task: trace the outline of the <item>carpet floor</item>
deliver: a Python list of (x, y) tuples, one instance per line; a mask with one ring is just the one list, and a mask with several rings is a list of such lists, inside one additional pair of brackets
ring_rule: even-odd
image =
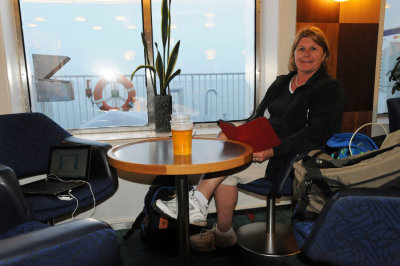
[[(123, 237), (128, 230), (118, 230), (117, 235), (120, 248), (121, 258), (124, 266), (138, 265), (155, 266), (161, 266), (177, 265), (177, 247), (176, 240), (171, 239), (171, 241), (165, 240), (158, 246), (151, 244), (147, 244), (142, 241), (140, 231), (135, 231), (128, 239), (124, 240)], [(211, 252), (200, 252), (190, 249), (190, 265), (197, 266), (229, 266), (244, 265), (248, 266), (269, 265), (279, 265), (302, 266), (311, 265), (300, 255), (284, 257), (268, 257), (252, 254), (236, 244), (233, 248), (221, 249)], [(253, 221), (265, 221), (266, 217), (263, 209), (259, 209), (250, 211), (236, 213), (233, 220), (235, 230), (245, 224), (252, 222), (249, 218), (248, 213)], [(276, 212), (276, 221), (283, 223), (290, 223), (291, 211), (284, 208), (280, 209), (278, 208)], [(208, 218), (208, 227), (211, 228), (216, 221), (216, 216), (212, 214)]]

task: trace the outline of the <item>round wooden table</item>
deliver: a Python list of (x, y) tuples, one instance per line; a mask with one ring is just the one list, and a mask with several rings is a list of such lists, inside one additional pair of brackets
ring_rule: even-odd
[(179, 253), (179, 265), (187, 265), (189, 262), (189, 233), (188, 180), (187, 175), (218, 172), (235, 169), (250, 163), (252, 160), (252, 147), (246, 144), (235, 141), (212, 138), (200, 138), (194, 137), (192, 143), (192, 155), (181, 156), (173, 155), (172, 138), (158, 138), (124, 144), (114, 147), (108, 151), (108, 156), (110, 165), (120, 170), (136, 173), (159, 175), (168, 175), (175, 176), (175, 185), (177, 190), (178, 210), (178, 215), (177, 219), (178, 227)]

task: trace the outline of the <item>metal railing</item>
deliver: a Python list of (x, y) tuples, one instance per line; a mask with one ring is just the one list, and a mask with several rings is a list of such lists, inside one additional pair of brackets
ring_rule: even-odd
[[(210, 74), (182, 74), (176, 77), (170, 84), (170, 88), (173, 99), (173, 112), (189, 112), (195, 122), (202, 122), (215, 121), (219, 119), (234, 120), (246, 119), (252, 112), (254, 108), (254, 76), (243, 73), (214, 73)], [(73, 100), (67, 101), (39, 102), (33, 98), (34, 111), (43, 113), (50, 117), (66, 129), (71, 129), (108, 126), (131, 126), (147, 124), (147, 95), (144, 75), (136, 75), (132, 81), (136, 94), (136, 100), (128, 112), (123, 112), (127, 117), (123, 122), (122, 116), (105, 117), (106, 112), (100, 109), (101, 101), (96, 102), (93, 96), (95, 88), (101, 77), (93, 75), (54, 76), (54, 79), (71, 81), (73, 88)], [(110, 82), (104, 88), (102, 94), (108, 105), (114, 107), (122, 106), (128, 97), (128, 92), (122, 84), (115, 82)], [(103, 116), (105, 120), (115, 120), (101, 123)], [(35, 87), (33, 94), (36, 95)], [(126, 75), (126, 79), (130, 78)], [(130, 119), (132, 117), (138, 119)]]

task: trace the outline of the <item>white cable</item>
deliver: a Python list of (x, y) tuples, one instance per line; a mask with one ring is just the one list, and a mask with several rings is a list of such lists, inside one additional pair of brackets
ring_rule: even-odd
[(71, 193), (72, 190), (70, 189), (68, 192), (69, 195), (74, 199), (75, 199), (76, 203), (76, 206), (73, 212), (72, 213), (72, 217), (71, 217), (74, 221), (76, 217), (74, 217), (74, 215), (77, 209), (78, 209), (79, 203), (78, 199), (73, 195)]
[(92, 195), (93, 201), (93, 210), (92, 214), (88, 216), (88, 218), (92, 217), (95, 214), (96, 210), (96, 203), (94, 194), (90, 183), (86, 181), (82, 181), (88, 185)]
[[(64, 180), (54, 174), (50, 174), (52, 175), (47, 176), (47, 179), (53, 179), (58, 180), (62, 182), (82, 182), (88, 185), (92, 196), (93, 202), (93, 212), (86, 218), (89, 218), (93, 216), (95, 214), (96, 210), (96, 203), (94, 193), (93, 191), (90, 183), (86, 181), (82, 180)], [(76, 200), (77, 203), (75, 208), (72, 214), (72, 217), (75, 221), (74, 214), (78, 208), (79, 204), (79, 202), (77, 198), (71, 194), (71, 191), (73, 190), (69, 190), (68, 193), (72, 198)], [(57, 197), (61, 200), (64, 200), (59, 197)]]
[(388, 134), (388, 133), (385, 127), (381, 124), (373, 122), (369, 123), (367, 123), (359, 127), (353, 134), (349, 142), (349, 146), (348, 146), (349, 148), (350, 156), (354, 156), (353, 155), (351, 147), (351, 144), (353, 140), (353, 139), (358, 132), (360, 130), (366, 126), (371, 125), (377, 125), (381, 127), (384, 131), (387, 136)]

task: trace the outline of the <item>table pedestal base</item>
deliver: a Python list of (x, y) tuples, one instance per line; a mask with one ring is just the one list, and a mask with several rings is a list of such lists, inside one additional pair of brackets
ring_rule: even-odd
[(275, 231), (272, 236), (267, 234), (267, 224), (264, 222), (256, 222), (240, 227), (237, 233), (238, 239), (238, 244), (247, 250), (258, 255), (275, 257), (288, 256), (297, 254), (300, 252), (295, 241), (292, 229), (290, 225), (281, 224), (277, 223), (275, 226)]

